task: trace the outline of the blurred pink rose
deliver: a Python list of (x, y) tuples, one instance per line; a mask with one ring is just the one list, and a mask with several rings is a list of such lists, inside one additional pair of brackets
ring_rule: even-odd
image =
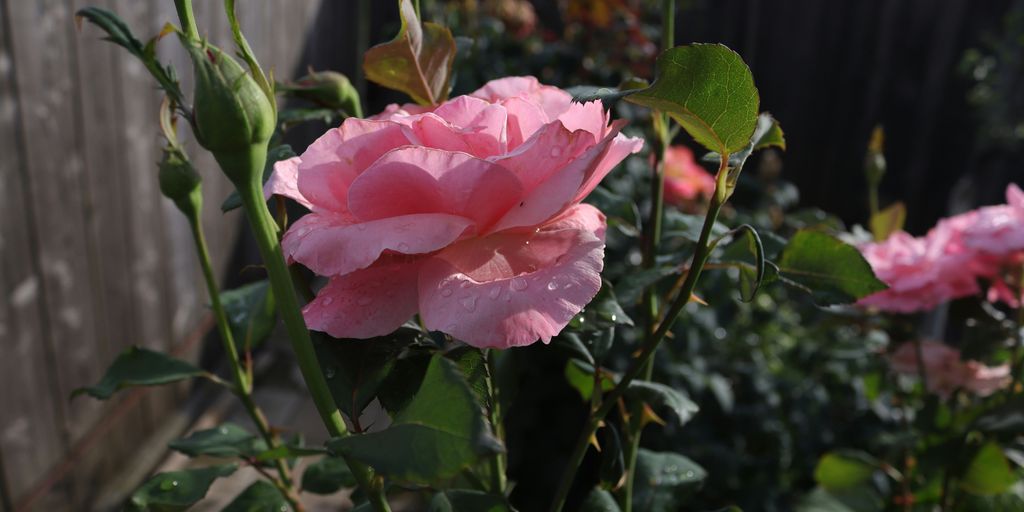
[(962, 238), (965, 247), (994, 256), (1005, 256), (1015, 252), (1024, 250), (1024, 193), (1016, 184), (1010, 184), (1006, 192), (1007, 204), (983, 207), (963, 215), (965, 219), (961, 220)]
[(930, 309), (952, 299), (979, 293), (980, 289), (973, 272), (969, 271), (973, 255), (966, 252), (950, 254), (945, 251), (955, 231), (937, 230), (922, 238), (915, 238), (902, 231), (893, 234), (883, 242), (863, 244), (860, 249), (865, 258), (871, 265), (877, 277), (888, 285), (888, 289), (861, 299), (858, 304), (865, 306), (873, 306), (885, 311), (906, 313)]
[(714, 177), (695, 161), (693, 153), (687, 146), (671, 146), (666, 150), (664, 166), (665, 180), (665, 199), (666, 203), (684, 207), (703, 198), (710, 198), (714, 193), (716, 185)]
[[(931, 341), (921, 341), (921, 348), (924, 370), (928, 385), (928, 391), (947, 399), (954, 391), (961, 388), (982, 397), (988, 396), (1010, 384), (1010, 367), (1006, 364), (995, 367), (988, 367), (974, 360), (965, 361), (961, 360), (959, 351), (942, 343)], [(915, 343), (908, 342), (900, 345), (889, 357), (890, 368), (897, 373), (916, 376), (920, 374)]]
[(396, 105), (372, 119), (349, 119), (314, 142), (299, 158), (279, 163), (266, 191), (285, 195), (307, 205), (311, 212), (293, 224), (281, 242), (288, 259), (330, 279), (303, 311), (308, 327), (342, 338), (367, 338), (391, 333), (418, 312), (428, 329), (442, 331), (474, 346), (503, 348), (550, 340), (592, 299), (602, 284), (605, 218), (597, 209), (580, 202), (614, 166), (643, 145), (641, 140), (620, 135), (621, 122), (611, 123), (600, 102), (572, 104), (570, 94), (529, 77), (512, 77), (493, 81), (470, 95), (457, 97), (429, 111)]

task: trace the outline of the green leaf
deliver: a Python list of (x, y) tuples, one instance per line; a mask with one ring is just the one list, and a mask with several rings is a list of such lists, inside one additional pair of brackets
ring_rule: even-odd
[(868, 481), (880, 466), (877, 460), (868, 455), (861, 452), (832, 452), (824, 455), (819, 461), (814, 473), (815, 480), (823, 488), (829, 491), (834, 491), (852, 488)]
[(198, 377), (214, 379), (212, 375), (187, 362), (173, 358), (163, 353), (133, 346), (122, 352), (108, 369), (100, 381), (95, 386), (78, 388), (72, 392), (71, 398), (84, 393), (101, 400), (107, 399), (119, 390), (129, 387), (161, 385)]
[(820, 305), (827, 305), (852, 303), (861, 298), (886, 289), (886, 285), (876, 278), (870, 266), (857, 249), (826, 233), (805, 229), (797, 232), (790, 240), (782, 252), (778, 264), (780, 275), (783, 281), (809, 292)]
[[(594, 366), (579, 360), (571, 359), (566, 363), (565, 374), (566, 380), (572, 387), (578, 391), (585, 402), (590, 400), (594, 390)], [(602, 392), (610, 391), (615, 385), (615, 380), (610, 373), (602, 369), (599, 378)]]
[(272, 484), (264, 480), (258, 480), (248, 487), (225, 507), (221, 512), (282, 512), (290, 510), (288, 502), (277, 488)]
[(429, 505), (428, 512), (508, 512), (512, 510), (504, 497), (473, 490), (455, 489), (449, 489), (435, 494)]
[(355, 487), (357, 482), (350, 469), (343, 459), (339, 457), (325, 456), (307, 467), (303, 473), (301, 484), (303, 491), (324, 495), (331, 494), (343, 488)]
[(622, 512), (616, 501), (610, 492), (596, 486), (587, 496), (580, 508), (580, 512)]
[(373, 467), (377, 472), (404, 482), (427, 484), (451, 478), (479, 460), (502, 452), (504, 448), (493, 436), (473, 393), (455, 364), (439, 355), (434, 355), (431, 360), (419, 389), (407, 406), (395, 415), (392, 425), (385, 430), (330, 440), (327, 446), (333, 453), (350, 456)]
[(341, 410), (350, 417), (357, 417), (376, 396), (381, 385), (395, 364), (399, 354), (414, 341), (415, 334), (411, 330), (402, 329), (388, 336), (364, 340), (345, 339), (341, 340), (320, 335), (316, 336), (315, 349), (333, 397)]
[(905, 205), (901, 202), (896, 202), (872, 215), (870, 219), (870, 228), (876, 242), (880, 242), (886, 240), (890, 235), (903, 229), (907, 213)]
[(455, 41), (450, 30), (434, 23), (420, 23), (411, 0), (399, 0), (401, 28), (398, 34), (392, 41), (374, 46), (366, 52), (363, 66), (367, 79), (383, 86), (406, 93), (421, 105), (434, 105), (442, 103), (447, 97), (456, 47)]
[(408, 350), (397, 358), (392, 368), (378, 388), (377, 397), (386, 410), (393, 414), (404, 409), (416, 394), (419, 389), (431, 360), (434, 351), (419, 348), (414, 350)]
[(855, 512), (855, 511), (823, 488), (817, 488), (810, 493), (804, 496), (799, 502), (796, 507), (796, 512)]
[(638, 452), (634, 487), (633, 509), (652, 512), (670, 512), (684, 509), (688, 498), (697, 490), (708, 474), (703, 468), (688, 458), (674, 453), (660, 453), (641, 448)]
[(567, 351), (570, 355), (590, 364), (595, 364), (595, 360), (590, 352), (581, 340), (577, 333), (564, 331), (557, 336), (553, 340), (552, 346), (561, 348)]
[(1024, 432), (1024, 396), (1017, 395), (1004, 403), (986, 412), (976, 419), (975, 428), (984, 432), (995, 433), (1020, 434)]
[(265, 462), (280, 459), (295, 459), (299, 457), (304, 457), (322, 455), (326, 454), (327, 450), (321, 447), (301, 446), (299, 441), (293, 441), (279, 445), (274, 448), (261, 451), (252, 456), (258, 461)]
[(766, 269), (765, 251), (757, 231), (751, 225), (745, 224), (738, 227), (734, 232), (733, 240), (722, 253), (722, 261), (734, 264), (739, 269), (741, 299), (745, 302), (751, 302), (765, 279)]
[[(286, 144), (283, 144), (269, 149), (266, 160), (262, 180), (265, 184), (269, 179), (273, 172), (274, 165), (279, 161), (286, 160), (292, 157), (297, 156), (291, 146)], [(241, 199), (236, 190), (232, 192), (222, 203), (220, 207), (223, 213), (229, 212), (242, 206)]]
[(221, 293), (221, 299), (234, 340), (240, 350), (255, 348), (267, 340), (276, 325), (277, 317), (275, 302), (268, 280), (262, 280), (238, 288)]
[(628, 101), (666, 112), (674, 119), (698, 142), (710, 150), (722, 154), (731, 153), (747, 146), (756, 127), (759, 104), (759, 97), (750, 70), (738, 54), (721, 44), (695, 44), (668, 49), (657, 58), (657, 78), (651, 86), (628, 97)]
[(446, 358), (456, 363), (467, 383), (473, 391), (477, 399), (485, 408), (490, 407), (490, 399), (487, 380), (488, 374), (485, 355), (482, 349), (466, 345), (453, 348), (444, 354)]
[(186, 510), (205, 496), (213, 482), (218, 478), (230, 475), (237, 470), (237, 463), (212, 466), (157, 474), (148, 480), (132, 494), (125, 509), (132, 511), (163, 512), (177, 512)]
[(627, 395), (636, 400), (642, 401), (651, 405), (656, 408), (661, 408), (669, 410), (681, 425), (686, 423), (699, 411), (699, 407), (683, 392), (663, 384), (649, 381), (633, 380), (627, 388)]
[(990, 440), (980, 448), (969, 464), (960, 482), (961, 488), (967, 492), (977, 495), (988, 496), (1000, 494), (1006, 491), (1017, 481), (1007, 459), (998, 443)]
[(229, 422), (214, 428), (197, 431), (184, 438), (171, 441), (168, 447), (191, 457), (203, 456), (220, 457), (244, 457), (253, 456), (267, 449), (266, 443), (240, 426)]

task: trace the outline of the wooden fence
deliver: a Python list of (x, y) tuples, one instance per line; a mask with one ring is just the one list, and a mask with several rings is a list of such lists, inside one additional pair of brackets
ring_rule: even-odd
[[(74, 10), (90, 3), (118, 11), (141, 39), (155, 35), (166, 22), (177, 20), (170, 0), (0, 0), (0, 287), (6, 297), (0, 310), (0, 490), (3, 510), (93, 510), (109, 505), (105, 486), (123, 475), (145, 473), (138, 448), (149, 438), (174, 435), (171, 417), (185, 389), (173, 387), (132, 394), (104, 403), (87, 398), (67, 399), (72, 389), (96, 381), (116, 354), (132, 343), (175, 353), (193, 359), (204, 328), (205, 298), (187, 227), (174, 207), (159, 195), (156, 177), (159, 141), (156, 123), (160, 96), (142, 66), (119, 48), (100, 40), (100, 31), (88, 25), (76, 29)], [(240, 21), (259, 58), (280, 75), (290, 76), (302, 48), (306, 31), (319, 3), (315, 0), (241, 1)], [(218, 207), (230, 188), (207, 157), (196, 159), (203, 175), (206, 206), (204, 221), (218, 268), (224, 269), (240, 223), (236, 214), (222, 215)], [(201, 31), (222, 48), (233, 46), (220, 0), (197, 0), (195, 8)], [(163, 59), (175, 65), (190, 91), (188, 59), (171, 38), (158, 45)]]

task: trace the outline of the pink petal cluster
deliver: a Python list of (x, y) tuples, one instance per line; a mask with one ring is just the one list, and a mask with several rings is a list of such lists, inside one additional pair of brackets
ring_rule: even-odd
[(860, 249), (878, 277), (890, 287), (886, 290), (866, 297), (858, 303), (893, 312), (907, 313), (931, 309), (946, 301), (980, 293), (979, 279), (990, 281), (989, 300), (1003, 300), (1013, 305), (1017, 304), (1017, 295), (1009, 289), (1002, 277), (1002, 270), (1020, 259), (1024, 250), (1024, 191), (1011, 183), (1006, 192), (1007, 204), (984, 207), (941, 220), (926, 236), (916, 238), (904, 232), (896, 232), (883, 242), (863, 244)]
[(289, 228), (281, 243), (287, 257), (330, 279), (303, 311), (308, 327), (341, 338), (368, 338), (391, 333), (418, 312), (427, 328), (444, 332), (473, 346), (503, 348), (550, 341), (599, 291), (603, 266), (605, 216), (582, 201), (619, 162), (642, 147), (642, 140), (620, 135), (621, 122), (611, 123), (600, 102), (573, 103), (568, 92), (539, 84), (534, 77), (513, 77), (492, 81), (470, 95), (458, 97), (429, 110), (413, 106), (393, 106), (371, 119), (350, 119), (322, 136), (299, 157), (278, 163), (265, 192), (290, 197), (312, 210)]
[(714, 193), (716, 185), (714, 177), (695, 160), (693, 153), (687, 146), (670, 146), (665, 152), (664, 170), (665, 180), (665, 187), (664, 191), (666, 203), (684, 208), (703, 198), (710, 198)]
[[(924, 371), (928, 386), (928, 391), (947, 399), (956, 389), (963, 389), (982, 397), (988, 396), (1009, 385), (1011, 381), (1009, 364), (1005, 364), (995, 367), (990, 367), (973, 360), (963, 361), (959, 351), (942, 343), (931, 341), (921, 341), (921, 348)], [(890, 366), (893, 371), (907, 375), (920, 375), (916, 344), (907, 342), (900, 345), (889, 357)]]

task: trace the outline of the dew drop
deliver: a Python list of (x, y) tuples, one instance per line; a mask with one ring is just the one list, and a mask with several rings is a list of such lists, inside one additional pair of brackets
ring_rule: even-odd
[(453, 292), (450, 288), (443, 288), (440, 293), (443, 297), (447, 297), (451, 296)]
[(454, 324), (449, 324), (445, 326), (444, 332), (446, 332), (450, 334), (452, 331), (456, 329), (456, 325)]
[(409, 245), (403, 242), (404, 243), (399, 243), (397, 247), (400, 252), (406, 252), (410, 250), (410, 249)]
[(557, 283), (555, 281), (551, 281), (546, 285), (547, 290), (552, 291), (556, 290), (558, 287)]
[(499, 297), (501, 290), (501, 286), (499, 285), (494, 285), (490, 290), (488, 294), (489, 298), (493, 300), (497, 299)]
[(522, 291), (528, 288), (528, 282), (525, 278), (517, 277), (512, 279), (511, 284), (511, 289), (518, 291)]
[(324, 297), (321, 302), (324, 306), (328, 306), (333, 302), (333, 298), (331, 297)]
[(470, 312), (474, 311), (476, 307), (477, 297), (473, 295), (460, 299), (461, 305), (468, 311)]
[(331, 379), (336, 375), (336, 371), (337, 371), (335, 367), (327, 367), (325, 371), (325, 376), (327, 379)]
[(692, 471), (687, 471), (685, 475), (687, 479), (688, 478), (693, 478), (694, 476), (694, 472)]
[(558, 146), (556, 146), (551, 148), (550, 155), (552, 158), (556, 158), (562, 155), (562, 148)]
[(173, 489), (178, 486), (178, 481), (170, 479), (166, 479), (161, 482), (160, 487), (161, 491), (169, 491)]
[(367, 296), (362, 296), (357, 299), (357, 304), (360, 306), (366, 306), (370, 304), (373, 300), (369, 297)]
[(617, 315), (613, 314), (611, 314), (609, 318), (611, 322), (616, 322), (617, 318)]
[(310, 227), (304, 227), (300, 229), (299, 229), (297, 233), (297, 236), (302, 237), (306, 236), (310, 231)]
[(223, 427), (219, 428), (219, 433), (222, 435), (227, 435), (229, 431), (228, 430), (226, 427)]
[(471, 285), (472, 284), (468, 281), (464, 281), (460, 283), (460, 288), (465, 289), (469, 288)]
[(359, 231), (364, 231), (367, 229), (365, 224), (357, 224), (356, 226)]

